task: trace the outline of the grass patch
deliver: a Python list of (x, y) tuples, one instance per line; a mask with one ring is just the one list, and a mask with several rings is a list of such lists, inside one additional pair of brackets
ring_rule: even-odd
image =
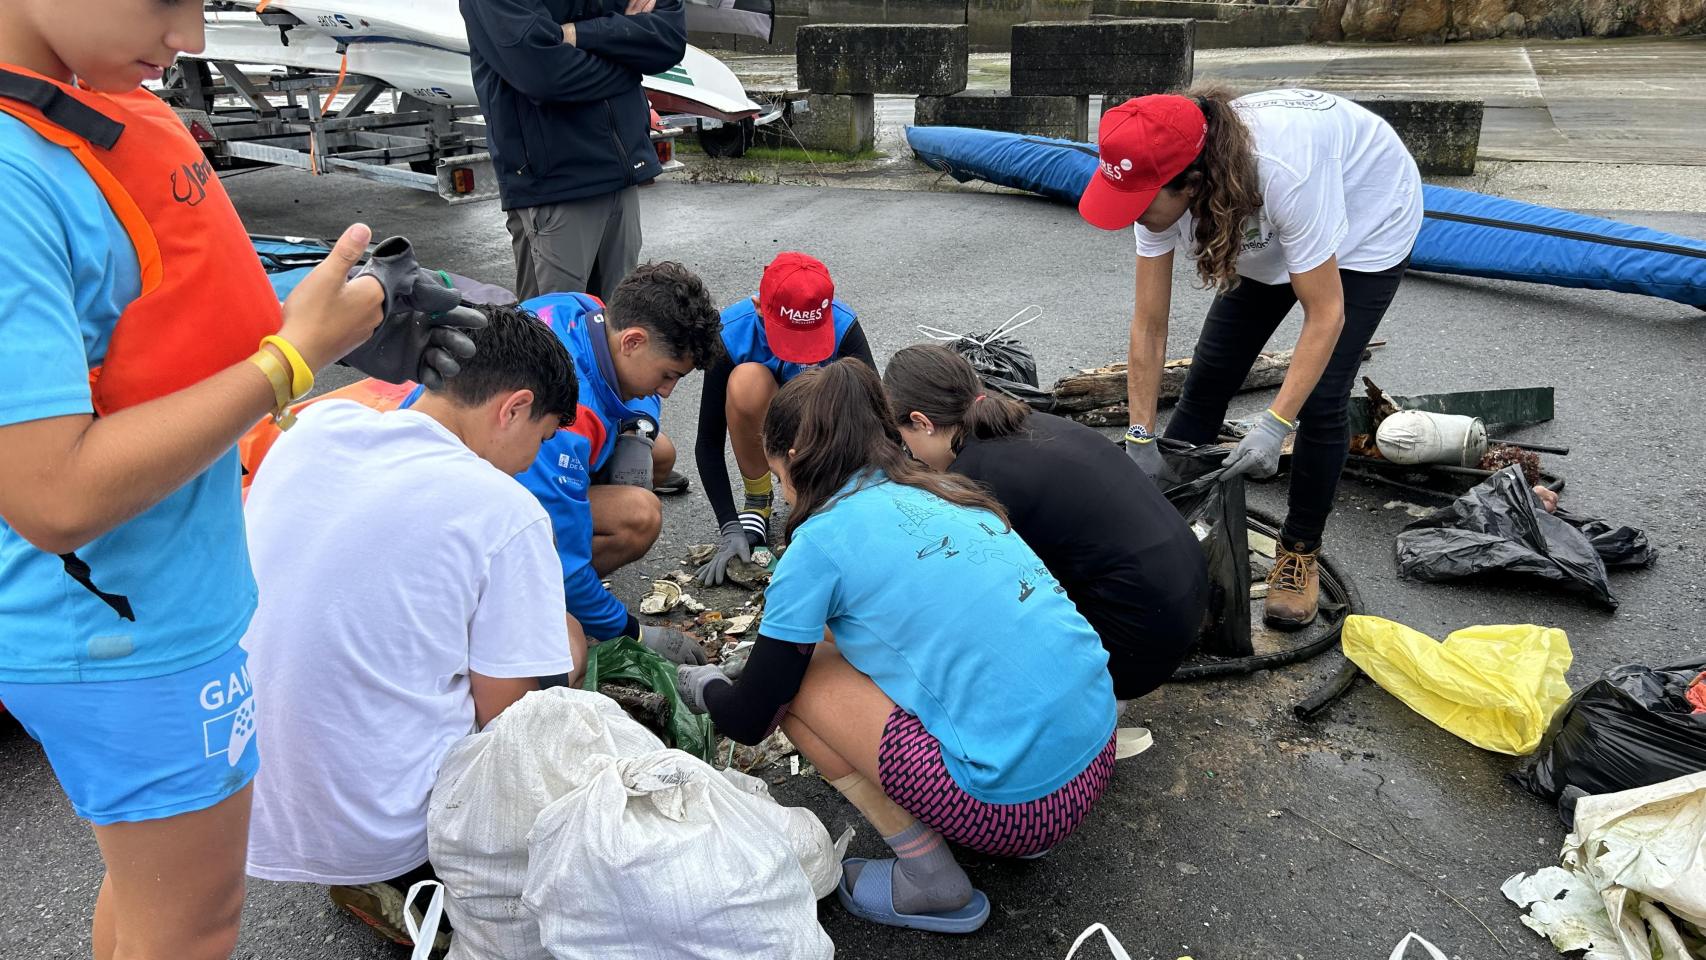
[[(854, 154), (831, 150), (806, 150), (797, 146), (776, 146), (756, 144), (748, 148), (743, 158), (729, 162), (749, 161), (754, 162), (800, 164), (815, 163), (849, 163), (881, 159), (887, 155), (877, 150), (869, 150)], [(698, 143), (685, 136), (676, 140), (676, 152), (681, 155), (706, 156)]]

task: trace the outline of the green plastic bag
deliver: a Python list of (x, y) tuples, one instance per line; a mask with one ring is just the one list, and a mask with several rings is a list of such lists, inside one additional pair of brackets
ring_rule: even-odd
[(1483, 749), (1519, 756), (1534, 752), (1554, 714), (1572, 694), (1564, 678), (1573, 660), (1565, 631), (1531, 625), (1474, 626), (1453, 632), (1441, 643), (1402, 624), (1370, 616), (1349, 616), (1343, 626), (1341, 640), (1345, 655), (1382, 687), (1418, 713), (1452, 733)]
[(711, 763), (714, 757), (715, 739), (709, 717), (692, 713), (681, 700), (676, 689), (674, 664), (631, 638), (622, 638), (591, 645), (588, 650), (588, 663), (582, 689), (595, 692), (601, 684), (622, 681), (637, 683), (646, 689), (662, 695), (669, 701), (671, 708), (667, 731), (674, 747)]

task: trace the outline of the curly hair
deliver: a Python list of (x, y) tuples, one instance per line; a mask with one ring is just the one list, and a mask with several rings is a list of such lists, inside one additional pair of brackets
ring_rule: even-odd
[(578, 381), (570, 354), (548, 325), (515, 304), (504, 306), (476, 306), (489, 319), (486, 326), (468, 332), (477, 349), (473, 357), (459, 361), (460, 371), (435, 391), (461, 406), (478, 406), (500, 393), (526, 389), (535, 395), (530, 412), (536, 418), (555, 413), (563, 425), (572, 424), (578, 405)]
[(690, 359), (696, 369), (708, 368), (723, 356), (720, 314), (702, 280), (677, 261), (660, 261), (641, 264), (620, 283), (606, 307), (606, 322), (617, 331), (637, 326), (648, 332), (670, 357)]
[(1197, 159), (1166, 186), (1173, 191), (1191, 191), (1190, 211), (1194, 219), (1194, 244), (1196, 251), (1196, 268), (1203, 287), (1223, 292), (1238, 284), (1237, 262), (1243, 248), (1247, 221), (1263, 207), (1252, 135), (1230, 102), (1237, 95), (1224, 85), (1205, 84), (1194, 87), (1182, 94), (1195, 100), (1207, 120), (1207, 140)]

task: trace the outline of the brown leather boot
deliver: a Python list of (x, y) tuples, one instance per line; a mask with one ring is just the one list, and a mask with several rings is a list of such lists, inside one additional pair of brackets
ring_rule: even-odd
[(1280, 544), (1277, 549), (1275, 565), (1267, 580), (1268, 590), (1265, 602), (1264, 623), (1283, 629), (1298, 629), (1312, 622), (1318, 613), (1319, 585), (1317, 567), (1317, 550), (1306, 552), (1295, 552)]

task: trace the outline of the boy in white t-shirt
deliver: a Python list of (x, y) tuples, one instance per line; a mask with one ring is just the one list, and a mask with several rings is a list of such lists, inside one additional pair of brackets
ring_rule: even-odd
[(565, 618), (562, 573), (545, 510), (512, 476), (531, 465), (541, 444), (574, 416), (578, 390), (570, 355), (546, 325), (514, 308), (491, 308), (489, 326), (472, 334), (478, 351), (441, 389), (428, 391), (410, 409), (381, 412), (341, 399), (315, 403), (277, 442), (256, 475), (245, 507), (251, 556), (260, 591), (259, 607), (243, 643), (262, 693), (255, 697), (264, 763), (257, 779), (247, 871), (256, 878), (330, 885), (334, 900), (395, 939), (403, 939), (402, 881), (427, 872), (427, 805), (440, 763), (451, 747), (550, 677), (576, 672), (586, 645), (577, 622)]

